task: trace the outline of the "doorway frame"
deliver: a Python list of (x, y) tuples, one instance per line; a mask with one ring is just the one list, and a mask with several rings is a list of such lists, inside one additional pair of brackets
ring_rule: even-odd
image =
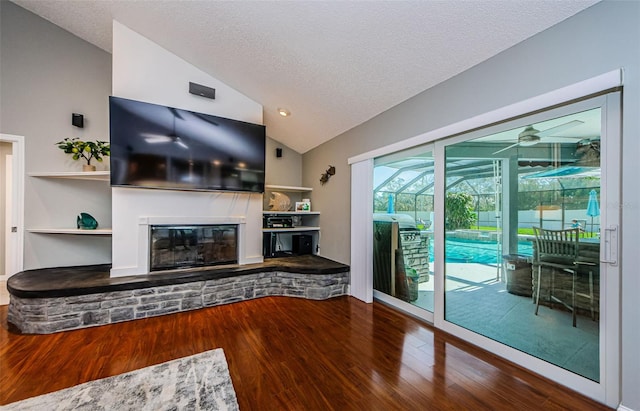
[(6, 255), (8, 271), (4, 276), (0, 276), (1, 279), (7, 279), (16, 273), (23, 271), (24, 267), (24, 194), (25, 172), (25, 140), (24, 136), (13, 135), (0, 133), (0, 142), (7, 142), (12, 144), (12, 191), (11, 195), (12, 209), (12, 213), (10, 221), (6, 221), (7, 227), (18, 227), (15, 236), (11, 236), (11, 247), (7, 244), (6, 249), (12, 251)]

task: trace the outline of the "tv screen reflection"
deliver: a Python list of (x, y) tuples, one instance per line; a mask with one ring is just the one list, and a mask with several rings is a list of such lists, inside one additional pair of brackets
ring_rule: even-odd
[(110, 97), (111, 173), (111, 184), (115, 186), (127, 186), (185, 190), (218, 190), (264, 192), (265, 144), (265, 126), (179, 109), (114, 97)]

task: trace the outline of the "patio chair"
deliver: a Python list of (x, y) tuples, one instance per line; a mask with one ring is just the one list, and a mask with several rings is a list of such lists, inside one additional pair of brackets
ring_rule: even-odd
[[(541, 281), (544, 267), (550, 268), (549, 291), (549, 299), (551, 306), (554, 301), (562, 304), (572, 312), (573, 327), (576, 327), (576, 295), (590, 300), (591, 316), (595, 319), (593, 287), (593, 270), (589, 268), (588, 293), (577, 293), (576, 288), (580, 267), (596, 266), (593, 262), (581, 260), (579, 256), (579, 241), (580, 229), (576, 228), (561, 230), (551, 230), (533, 227), (536, 244), (533, 263), (537, 268), (537, 282), (535, 294), (535, 315), (538, 315), (540, 297)], [(555, 295), (555, 279), (556, 271), (570, 275), (571, 287), (571, 302), (564, 301)]]

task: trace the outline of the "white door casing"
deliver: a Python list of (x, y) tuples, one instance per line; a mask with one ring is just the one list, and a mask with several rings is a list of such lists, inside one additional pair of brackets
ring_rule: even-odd
[(25, 165), (25, 142), (23, 136), (4, 134), (0, 134), (0, 141), (8, 142), (12, 144), (12, 152), (11, 159), (7, 165), (11, 167), (11, 183), (7, 185), (11, 189), (10, 199), (11, 203), (6, 207), (7, 211), (6, 225), (7, 229), (6, 236), (6, 278), (23, 270), (24, 240), (24, 187)]

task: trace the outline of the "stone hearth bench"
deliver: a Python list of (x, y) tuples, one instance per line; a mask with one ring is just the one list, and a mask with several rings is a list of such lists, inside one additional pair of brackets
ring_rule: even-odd
[(8, 322), (20, 332), (32, 334), (47, 334), (180, 312), (268, 296), (288, 296), (319, 300), (347, 294), (350, 275), (350, 267), (319, 256), (304, 256), (269, 259), (260, 264), (239, 265), (159, 272), (146, 275), (110, 278), (109, 273), (110, 265), (51, 268), (24, 271), (13, 276), (7, 282), (10, 299)]

